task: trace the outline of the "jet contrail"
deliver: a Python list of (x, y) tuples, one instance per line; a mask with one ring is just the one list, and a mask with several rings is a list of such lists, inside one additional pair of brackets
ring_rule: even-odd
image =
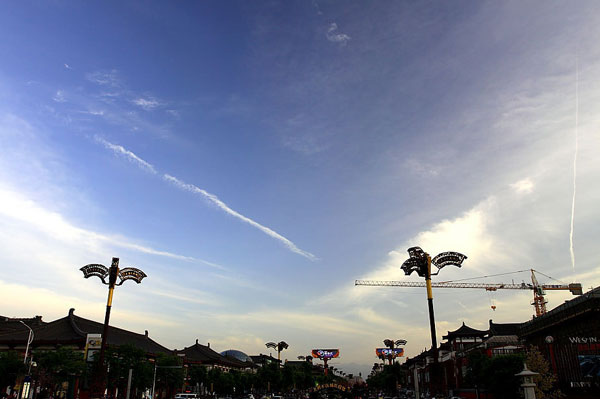
[(95, 140), (100, 143), (107, 148), (119, 155), (125, 156), (127, 159), (136, 164), (140, 167), (149, 171), (154, 174), (157, 173), (154, 166), (142, 159), (132, 152), (119, 145), (113, 144), (98, 136), (94, 136)]
[(228, 214), (237, 218), (264, 232), (264, 233), (281, 242), (291, 251), (312, 260), (316, 260), (316, 257), (312, 254), (297, 247), (293, 242), (269, 228), (243, 215), (232, 209), (215, 195), (193, 185), (181, 181), (175, 177), (164, 173), (163, 179), (179, 188), (202, 196), (214, 204), (219, 208)]
[(571, 213), (570, 236), (570, 252), (571, 260), (573, 271), (575, 270), (575, 256), (573, 244), (574, 222), (575, 209), (576, 193), (576, 184), (577, 166), (578, 144), (578, 58), (576, 61), (576, 77), (575, 120), (575, 150), (573, 166), (573, 191)]
[[(271, 229), (247, 217), (232, 209), (215, 195), (192, 184), (186, 183), (168, 174), (163, 174), (163, 179), (180, 189), (201, 195), (226, 213), (239, 219), (258, 229), (269, 236), (281, 242), (291, 251), (312, 260), (318, 259), (314, 255), (297, 247), (293, 242)], [(95, 140), (100, 143), (106, 148), (114, 152), (119, 155), (124, 156), (139, 167), (152, 173), (157, 174), (155, 167), (132, 152), (119, 145), (113, 144), (98, 136), (94, 136)]]

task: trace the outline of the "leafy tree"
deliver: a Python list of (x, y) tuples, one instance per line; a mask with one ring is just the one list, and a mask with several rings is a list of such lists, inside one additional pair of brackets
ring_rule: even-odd
[(405, 373), (402, 367), (399, 363), (395, 363), (392, 365), (385, 365), (382, 371), (372, 375), (367, 379), (367, 383), (370, 388), (374, 388), (379, 391), (379, 390), (387, 392), (391, 394), (395, 394), (397, 384), (403, 384), (406, 379)]
[(496, 399), (510, 399), (518, 397), (520, 383), (519, 378), (514, 376), (521, 371), (523, 367), (523, 356), (519, 354), (504, 355), (496, 356), (489, 358), (481, 352), (474, 351), (469, 354), (468, 359), (469, 363), (467, 375), (465, 379), (465, 383), (474, 387), (486, 388), (493, 394)]
[(526, 357), (526, 363), (529, 369), (540, 374), (539, 376), (533, 377), (537, 385), (535, 389), (537, 399), (557, 399), (565, 397), (565, 396), (560, 390), (555, 387), (556, 380), (556, 376), (550, 371), (550, 367), (547, 361), (536, 346), (531, 346), (528, 350)]
[(14, 351), (0, 352), (0, 390), (4, 393), (7, 386), (13, 386), (18, 376), (26, 373), (26, 367), (21, 356)]
[(496, 399), (512, 399), (518, 397), (521, 381), (514, 375), (523, 370), (523, 355), (511, 355), (506, 355), (496, 356), (492, 358), (486, 371), (486, 385), (493, 394)]
[(52, 350), (36, 353), (36, 361), (38, 365), (38, 371), (51, 379), (54, 384), (59, 384), (63, 382), (68, 381), (71, 377), (83, 375), (86, 367), (82, 352), (68, 347), (60, 347), (56, 350)]
[(110, 389), (118, 388), (120, 392), (126, 392), (129, 370), (132, 369), (132, 389), (141, 391), (151, 387), (153, 376), (153, 367), (147, 359), (146, 353), (142, 350), (132, 345), (123, 345), (121, 346), (107, 349), (106, 354), (106, 358), (109, 364), (108, 381), (108, 385)]
[(206, 366), (196, 365), (188, 367), (188, 374), (190, 385), (194, 386), (202, 384), (206, 385), (208, 381), (208, 375)]
[(173, 397), (177, 388), (183, 386), (183, 368), (181, 364), (181, 361), (178, 357), (164, 354), (159, 354), (156, 360), (157, 369), (156, 376), (156, 387), (167, 392), (167, 397)]

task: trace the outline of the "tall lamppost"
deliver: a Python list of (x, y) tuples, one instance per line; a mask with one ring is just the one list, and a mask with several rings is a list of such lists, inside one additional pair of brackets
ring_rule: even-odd
[[(34, 333), (31, 327), (30, 327), (25, 323), (21, 320), (19, 320), (19, 322), (29, 329), (29, 333), (27, 342), (25, 355), (24, 358), (24, 364), (28, 363), (27, 362), (27, 356), (28, 358), (30, 344), (32, 343), (34, 337)], [(30, 371), (31, 367), (31, 365), (29, 368)]]
[[(437, 255), (432, 259), (429, 254), (425, 252), (419, 247), (412, 247), (407, 250), (410, 257), (400, 266), (407, 276), (416, 271), (420, 277), (424, 277), (426, 282), (430, 327), (431, 338), (435, 369), (437, 370), (438, 357), (437, 342), (434, 315), (432, 287), (431, 284), (431, 276), (438, 274), (443, 267), (450, 265), (461, 267), (462, 263), (467, 257), (461, 253), (455, 252), (443, 252)], [(438, 270), (434, 273), (430, 272), (432, 263)]]
[(280, 341), (279, 343), (271, 342), (266, 343), (265, 345), (268, 349), (269, 348), (277, 349), (278, 355), (278, 359), (280, 362), (280, 355), (281, 351), (286, 349), (290, 346), (284, 341)]
[(392, 365), (393, 361), (393, 358), (394, 360), (400, 351), (400, 356), (402, 356), (403, 350), (404, 349), (399, 349), (395, 351), (396, 348), (402, 345), (406, 345), (407, 341), (403, 339), (395, 340), (389, 339), (385, 339), (383, 342), (386, 347), (391, 350), (388, 352), (387, 359), (389, 360), (389, 364)]
[[(136, 268), (130, 267), (119, 269), (119, 258), (113, 257), (110, 269), (100, 264), (89, 264), (80, 268), (86, 279), (92, 276), (96, 276), (100, 278), (103, 284), (108, 285), (108, 296), (103, 331), (98, 365), (100, 369), (96, 376), (96, 383), (92, 388), (92, 398), (103, 396), (105, 388), (105, 375), (106, 369), (104, 363), (105, 351), (109, 327), (109, 321), (112, 304), (113, 293), (115, 286), (120, 286), (127, 280), (133, 280), (139, 284), (147, 275), (141, 270)], [(108, 276), (108, 281), (105, 280)], [(116, 281), (119, 277), (119, 282)]]

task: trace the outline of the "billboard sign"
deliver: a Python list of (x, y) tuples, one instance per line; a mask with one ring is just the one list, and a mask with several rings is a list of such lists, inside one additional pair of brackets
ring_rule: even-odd
[(386, 348), (376, 348), (376, 353), (377, 357), (382, 358), (387, 358), (387, 359), (391, 358), (402, 357), (404, 353), (404, 349), (402, 348), (392, 348), (394, 349)]
[(313, 349), (312, 352), (312, 356), (316, 358), (323, 359), (321, 360), (326, 359), (337, 358), (339, 355), (339, 349)]
[(90, 362), (94, 360), (95, 354), (100, 351), (102, 339), (102, 334), (87, 334), (86, 340), (85, 353), (85, 359)]

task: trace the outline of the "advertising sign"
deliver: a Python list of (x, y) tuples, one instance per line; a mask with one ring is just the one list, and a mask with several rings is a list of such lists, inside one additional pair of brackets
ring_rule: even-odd
[(382, 358), (382, 357), (387, 358), (391, 358), (402, 357), (404, 353), (404, 349), (402, 348), (392, 348), (394, 349), (386, 348), (376, 348), (376, 353), (377, 357)]
[(312, 356), (316, 358), (323, 359), (321, 360), (326, 359), (337, 358), (339, 355), (339, 349), (313, 349), (312, 352)]
[(85, 357), (88, 362), (94, 361), (94, 355), (100, 351), (102, 339), (102, 334), (87, 334), (86, 340), (85, 353)]

